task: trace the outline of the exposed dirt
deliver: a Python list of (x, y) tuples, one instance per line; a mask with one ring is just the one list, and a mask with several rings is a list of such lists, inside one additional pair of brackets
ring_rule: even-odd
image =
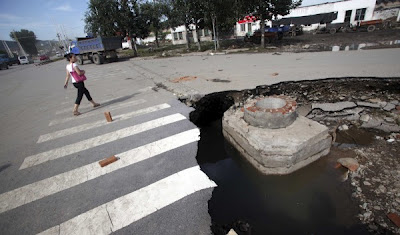
[[(282, 52), (294, 52), (296, 53), (303, 52), (324, 51), (341, 50), (375, 49), (384, 48), (400, 48), (400, 28), (395, 28), (393, 29), (381, 29), (370, 33), (361, 31), (342, 33), (344, 32), (339, 32), (333, 35), (326, 33), (315, 33), (305, 32), (304, 34), (292, 37), (290, 36), (286, 36), (281, 40), (276, 40), (271, 43), (266, 45), (266, 49), (261, 51)], [(243, 43), (244, 44), (234, 45), (230, 48), (239, 48), (254, 47), (245, 52), (256, 52), (260, 51), (259, 47), (259, 44)]]
[[(343, 146), (350, 155), (358, 160), (361, 168), (354, 172), (346, 172), (344, 179), (353, 189), (353, 193), (348, 195), (360, 206), (359, 214), (354, 216), (358, 217), (362, 223), (366, 224), (369, 231), (374, 234), (385, 234), (400, 233), (400, 229), (387, 217), (389, 213), (400, 214), (400, 160), (399, 156), (400, 146), (399, 130), (400, 118), (400, 78), (385, 79), (381, 78), (342, 78), (340, 79), (329, 79), (313, 81), (285, 82), (269, 86), (260, 86), (251, 90), (221, 92), (208, 95), (193, 104), (195, 109), (190, 116), (192, 121), (198, 124), (205, 123), (222, 117), (225, 110), (234, 104), (236, 108), (241, 108), (245, 100), (261, 95), (266, 96), (283, 94), (295, 98), (303, 115), (329, 127), (334, 138), (338, 136), (338, 143), (334, 145), (339, 148), (341, 143), (350, 143)], [(340, 103), (343, 102), (353, 102), (355, 106), (336, 111), (326, 111), (316, 108), (312, 108), (314, 104)], [(371, 121), (377, 121), (377, 125), (369, 125)]]

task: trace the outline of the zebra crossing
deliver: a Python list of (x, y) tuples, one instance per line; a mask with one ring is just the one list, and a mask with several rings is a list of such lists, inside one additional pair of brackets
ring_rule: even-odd
[[(135, 222), (155, 214), (155, 220), (159, 220), (158, 213), (162, 213), (163, 209), (172, 205), (183, 199), (218, 186), (201, 171), (195, 160), (197, 142), (200, 138), (200, 130), (187, 120), (188, 111), (181, 113), (184, 105), (175, 100), (154, 102), (148, 102), (153, 96), (151, 89), (143, 88), (142, 93), (151, 93), (139, 97), (131, 98), (116, 103), (105, 101), (106, 106), (96, 109), (77, 117), (68, 117), (68, 112), (65, 108), (55, 111), (54, 119), (49, 122), (48, 132), (39, 136), (36, 143), (43, 150), (25, 157), (18, 170), (24, 173), (33, 175), (38, 169), (43, 170), (69, 163), (80, 157), (86, 157), (92, 161), (67, 170), (21, 186), (0, 194), (0, 232), (4, 234), (21, 233), (38, 234), (109, 234), (128, 227), (135, 231)], [(108, 156), (101, 155), (87, 156), (106, 146), (120, 146), (121, 151), (112, 153), (119, 160), (102, 168), (98, 162)], [(108, 123), (104, 120), (96, 120), (106, 111), (115, 111), (114, 122)], [(130, 149), (125, 145), (131, 141), (142, 143)], [(159, 133), (155, 137), (149, 138), (147, 142), (143, 140), (149, 133)], [(95, 130), (103, 130), (103, 134), (97, 135)], [(125, 178), (133, 174), (138, 178)], [(52, 206), (43, 207), (46, 201)], [(84, 191), (88, 188), (94, 188), (94, 191)], [(18, 227), (21, 222), (27, 227)], [(69, 144), (62, 144), (65, 140), (69, 140)], [(182, 221), (188, 217), (182, 214)], [(93, 201), (83, 200), (93, 197)], [(136, 119), (142, 120), (138, 124)], [(67, 204), (74, 205), (67, 208)], [(140, 230), (140, 234), (147, 233)], [(169, 234), (176, 234), (176, 230)], [(113, 193), (106, 194), (107, 190)], [(206, 201), (203, 207), (207, 207)], [(105, 182), (103, 187), (101, 182)]]

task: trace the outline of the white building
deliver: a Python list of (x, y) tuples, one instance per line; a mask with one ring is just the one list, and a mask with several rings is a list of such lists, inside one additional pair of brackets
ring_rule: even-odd
[[(384, 20), (393, 17), (398, 18), (400, 6), (400, 0), (392, 0), (388, 1), (384, 0), (344, 0), (336, 2), (319, 4), (315, 5), (301, 7), (291, 10), (290, 14), (284, 16), (283, 18), (297, 17), (333, 12), (337, 12), (337, 19), (331, 22), (334, 23), (341, 23), (348, 22), (352, 25), (356, 25), (362, 21), (366, 21), (378, 19), (382, 19)], [(309, 30), (313, 30), (317, 28), (320, 24), (315, 24), (309, 25), (302, 28), (306, 31)]]
[[(196, 32), (193, 25), (190, 26), (190, 27), (192, 31), (189, 31), (189, 40), (192, 44), (193, 42), (197, 43), (198, 42), (198, 38), (200, 37), (200, 41), (212, 41), (212, 35), (211, 31), (207, 29), (203, 29), (198, 31), (199, 35), (198, 36)], [(172, 27), (171, 31), (172, 37), (172, 41), (173, 45), (184, 44), (186, 44), (187, 40), (187, 36), (186, 38), (187, 33), (186, 26), (182, 25), (183, 26), (176, 27), (174, 30)]]
[[(291, 10), (289, 14), (282, 18), (300, 17), (326, 13), (337, 12), (337, 18), (331, 23), (341, 23), (348, 22), (355, 26), (358, 22), (379, 19), (397, 18), (399, 22), (400, 14), (400, 0), (343, 0), (337, 2), (325, 3), (308, 6), (300, 7)], [(243, 37), (251, 33), (260, 28), (259, 21), (256, 21), (254, 17), (247, 16), (242, 20), (237, 22), (235, 28), (235, 35), (239, 37)], [(319, 24), (314, 24), (310, 25), (305, 25), (302, 29), (306, 31), (318, 29)], [(267, 25), (271, 26), (273, 24), (269, 21), (265, 21)]]
[[(253, 16), (247, 16), (243, 18), (245, 19), (240, 20), (237, 22), (236, 23), (234, 32), (236, 37), (244, 37), (247, 35), (252, 35), (252, 33), (256, 30), (260, 28), (260, 20), (255, 20), (257, 19)], [(271, 22), (266, 21), (267, 24), (271, 24)]]

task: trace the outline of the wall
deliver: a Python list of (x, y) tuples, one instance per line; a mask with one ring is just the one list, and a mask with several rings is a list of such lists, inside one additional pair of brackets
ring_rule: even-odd
[[(171, 29), (172, 41), (173, 45), (184, 44), (186, 44), (186, 33), (187, 35), (186, 27), (184, 26), (180, 26), (174, 29)], [(212, 34), (211, 30), (209, 30), (209, 34), (208, 36), (204, 36), (205, 34), (204, 30), (205, 29), (201, 30), (203, 36), (200, 37), (200, 41), (212, 41)], [(196, 31), (194, 31), (194, 26), (192, 25), (189, 27), (193, 30), (192, 33), (193, 36), (189, 38), (189, 39), (191, 43), (193, 42), (197, 43), (198, 37)], [(178, 40), (175, 39), (174, 34), (174, 33), (178, 33)], [(182, 39), (179, 39), (179, 33), (182, 33)]]
[[(304, 16), (325, 13), (334, 12), (338, 12), (338, 18), (331, 23), (343, 23), (345, 16), (347, 10), (352, 10), (351, 19), (350, 23), (353, 25), (357, 24), (356, 19), (355, 21), (356, 9), (367, 8), (364, 20), (372, 20), (373, 18), (376, 0), (344, 0), (344, 1), (329, 3), (315, 5), (303, 7), (299, 7), (291, 11), (290, 14), (284, 16), (283, 18)], [(310, 26), (305, 27), (304, 30), (312, 30), (317, 28), (319, 24), (315, 24)]]
[[(180, 26), (174, 29), (171, 29), (172, 39), (172, 41), (173, 45), (184, 44), (186, 44), (186, 28), (183, 24), (182, 26)], [(182, 38), (177, 40), (178, 39), (175, 39), (174, 33), (182, 33)]]
[[(240, 23), (236, 22), (235, 31), (235, 36), (238, 37), (245, 37), (247, 34), (252, 35), (253, 32), (259, 29), (260, 29), (260, 20), (253, 22), (251, 22), (251, 27), (249, 27), (248, 23), (244, 23), (245, 25), (245, 31), (241, 31), (241, 25), (244, 25), (242, 24), (238, 24)], [(265, 21), (266, 25), (271, 26), (272, 26), (272, 22), (270, 21)]]

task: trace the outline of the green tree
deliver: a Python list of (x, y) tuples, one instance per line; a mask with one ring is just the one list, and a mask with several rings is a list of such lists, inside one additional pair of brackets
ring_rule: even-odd
[(167, 10), (167, 6), (165, 1), (155, 1), (151, 2), (148, 2), (141, 4), (141, 7), (142, 13), (149, 28), (149, 30), (153, 32), (155, 36), (156, 43), (157, 49), (159, 46), (159, 36), (160, 32), (162, 35), (162, 30), (166, 28), (167, 27), (166, 18)]
[(20, 31), (16, 31), (10, 32), (10, 35), (8, 36), (14, 40), (19, 42), (24, 50), (25, 51), (29, 54), (32, 55), (37, 55), (38, 53), (36, 46), (36, 41), (37, 41), (35, 33), (26, 29), (21, 29)]
[(137, 50), (135, 42), (137, 38), (146, 38), (149, 34), (149, 30), (141, 11), (139, 1), (135, 0), (90, 0), (88, 4), (88, 9), (85, 14), (85, 31), (93, 33), (94, 35), (109, 36), (114, 36), (118, 33), (121, 33), (125, 36), (129, 36), (132, 40), (134, 46), (133, 49), (137, 56)]
[(264, 34), (265, 30), (265, 20), (271, 20), (275, 16), (282, 15), (287, 15), (291, 9), (301, 5), (302, 0), (244, 0), (238, 0), (238, 4), (239, 10), (242, 14), (242, 16), (249, 14), (256, 16), (260, 20), (261, 38), (261, 46), (265, 48), (265, 38)]
[(203, 0), (203, 6), (205, 13), (205, 27), (212, 29), (216, 28), (214, 33), (213, 29), (213, 34), (216, 44), (217, 48), (219, 48), (219, 42), (218, 35), (221, 33), (231, 33), (236, 22), (239, 17), (238, 8), (238, 0), (223, 0), (219, 1), (209, 0)]
[(132, 40), (135, 56), (137, 56), (137, 52), (136, 41), (138, 37), (143, 39), (149, 35), (149, 28), (146, 22), (146, 18), (142, 12), (141, 6), (138, 1), (134, 0), (118, 0), (119, 7), (119, 11), (118, 16), (116, 20), (117, 25), (120, 31), (124, 33), (124, 35), (128, 35)]
[[(198, 31), (204, 27), (204, 17), (205, 15), (203, 2), (200, 0), (170, 0), (169, 5), (168, 3), (169, 8), (168, 13), (168, 20), (170, 27), (174, 28), (184, 24), (186, 29), (186, 34), (187, 48), (190, 49), (190, 43), (189, 36), (192, 32), (191, 25), (194, 25), (194, 29), (199, 36)], [(201, 50), (200, 38), (198, 36), (198, 49)]]
[(85, 33), (93, 33), (96, 37), (96, 35), (107, 36), (114, 36), (118, 30), (116, 22), (119, 12), (119, 6), (117, 0), (90, 0), (88, 3), (88, 8), (85, 14)]

